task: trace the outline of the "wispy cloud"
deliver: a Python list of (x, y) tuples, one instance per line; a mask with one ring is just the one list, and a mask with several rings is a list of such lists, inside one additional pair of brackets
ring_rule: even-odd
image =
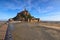
[(41, 7), (36, 8), (36, 11), (40, 13), (39, 14), (43, 13), (47, 13), (53, 11), (54, 7), (50, 6), (47, 7), (43, 9), (39, 8)]
[(60, 21), (60, 12), (54, 12), (50, 13), (40, 18), (43, 20), (52, 21)]
[[(37, 15), (42, 18), (43, 20), (50, 20), (51, 19), (52, 21), (53, 19), (56, 20), (57, 19), (57, 20), (60, 20), (59, 17), (60, 17), (60, 0), (8, 0), (8, 1), (7, 0), (0, 0), (0, 8), (1, 8), (0, 10), (3, 9), (4, 10), (5, 9), (5, 10), (15, 10), (18, 9), (18, 10), (23, 10), (25, 6), (26, 7), (28, 11), (29, 10), (30, 12), (33, 12), (32, 14), (34, 14), (35, 16)], [(7, 13), (6, 15), (9, 14)], [(39, 16), (38, 14), (40, 14)], [(37, 13), (39, 13), (37, 14)], [(33, 12), (34, 11), (34, 12)], [(0, 13), (1, 14), (1, 13)], [(50, 17), (51, 17), (51, 18)], [(50, 18), (50, 19), (49, 18)]]

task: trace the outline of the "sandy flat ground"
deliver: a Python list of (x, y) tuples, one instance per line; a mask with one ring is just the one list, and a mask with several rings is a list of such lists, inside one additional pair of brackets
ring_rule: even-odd
[(5, 37), (6, 32), (7, 28), (7, 26), (8, 25), (4, 24), (0, 26), (0, 40), (3, 40)]
[(53, 23), (55, 22), (49, 23), (50, 22), (45, 23), (41, 22), (40, 24), (49, 26), (53, 26), (60, 27), (60, 23)]
[(13, 28), (12, 32), (13, 38), (13, 40), (60, 40), (60, 30), (54, 29), (55, 28), (50, 28), (42, 26), (41, 26), (37, 23), (17, 23), (12, 25), (14, 26), (10, 28)]

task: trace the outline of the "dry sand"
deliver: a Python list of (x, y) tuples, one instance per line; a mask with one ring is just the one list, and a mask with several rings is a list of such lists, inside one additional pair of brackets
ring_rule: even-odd
[(5, 35), (7, 30), (7, 25), (6, 24), (2, 24), (0, 28), (0, 40), (4, 40), (5, 39)]

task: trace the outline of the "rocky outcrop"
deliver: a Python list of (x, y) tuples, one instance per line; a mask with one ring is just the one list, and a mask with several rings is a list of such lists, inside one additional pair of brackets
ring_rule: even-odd
[(25, 9), (24, 11), (18, 13), (16, 17), (13, 18), (14, 21), (28, 21), (28, 19), (32, 19), (33, 18), (29, 12)]
[(29, 22), (34, 21), (39, 21), (39, 18), (36, 18), (32, 16), (31, 15), (26, 9), (24, 11), (17, 13), (17, 16), (13, 18), (12, 19), (12, 20), (17, 21), (25, 21)]

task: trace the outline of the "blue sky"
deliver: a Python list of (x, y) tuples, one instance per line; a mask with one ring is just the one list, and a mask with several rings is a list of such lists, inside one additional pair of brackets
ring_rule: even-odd
[(22, 12), (20, 11), (24, 10), (25, 7), (31, 14), (33, 16), (37, 18), (40, 18), (41, 20), (48, 21), (60, 21), (60, 0), (0, 0), (0, 20), (9, 20), (7, 19), (12, 18), (16, 16), (18, 12)]

